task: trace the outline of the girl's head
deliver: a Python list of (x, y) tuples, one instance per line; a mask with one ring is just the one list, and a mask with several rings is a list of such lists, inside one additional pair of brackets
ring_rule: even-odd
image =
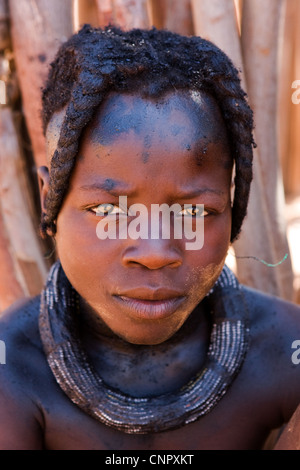
[[(252, 115), (241, 89), (237, 72), (228, 58), (211, 43), (196, 37), (186, 38), (169, 32), (156, 30), (123, 32), (115, 28), (96, 30), (86, 26), (62, 46), (53, 64), (44, 94), (44, 125), (48, 141), (50, 177), (46, 168), (40, 169), (42, 181), (42, 229), (55, 234), (59, 258), (69, 280), (80, 296), (110, 330), (128, 342), (140, 344), (158, 344), (173, 336), (213, 286), (223, 267), (230, 242), (238, 236), (246, 211), (252, 173)], [(186, 248), (189, 237), (186, 230), (179, 239), (170, 231), (170, 237), (163, 237), (159, 223), (156, 237), (152, 233), (152, 212), (156, 206), (171, 208), (175, 203), (177, 210), (169, 214), (170, 226), (178, 222), (180, 227), (187, 222), (195, 234), (199, 233), (198, 220), (203, 221), (204, 246), (193, 251)], [(128, 232), (126, 237), (99, 236), (99, 226), (103, 223), (110, 227), (125, 227)], [(233, 162), (236, 173), (233, 205), (230, 198)], [(198, 219), (197, 205), (205, 207)], [(132, 218), (133, 207), (141, 212)], [(120, 202), (120, 196), (126, 197), (126, 205)]]
[[(252, 175), (252, 152), (253, 142), (252, 131), (253, 125), (252, 112), (247, 103), (244, 92), (241, 88), (238, 73), (230, 60), (221, 50), (211, 43), (199, 37), (186, 37), (167, 31), (138, 29), (126, 32), (114, 27), (108, 27), (104, 30), (96, 29), (86, 25), (61, 47), (51, 68), (47, 84), (43, 94), (43, 122), (45, 132), (51, 128), (52, 151), (49, 157), (51, 161), (50, 184), (47, 199), (47, 213), (42, 214), (42, 232), (56, 232), (56, 220), (69, 186), (69, 182), (78, 154), (81, 135), (109, 93), (113, 91), (121, 93), (134, 92), (143, 97), (151, 97), (156, 99), (171, 91), (187, 90), (204, 92), (215, 99), (220, 109), (226, 128), (232, 160), (235, 164), (235, 189), (232, 207), (232, 219), (231, 242), (236, 239), (240, 231), (246, 213)], [(53, 150), (53, 140), (58, 146)]]

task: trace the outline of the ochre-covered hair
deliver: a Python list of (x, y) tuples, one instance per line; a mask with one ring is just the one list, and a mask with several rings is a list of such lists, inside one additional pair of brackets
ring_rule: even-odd
[(115, 27), (100, 29), (86, 25), (61, 46), (54, 61), (51, 65), (48, 79), (43, 94), (43, 125), (45, 131), (54, 113), (66, 107), (66, 113), (60, 132), (58, 144), (51, 161), (50, 178), (50, 186), (46, 201), (47, 213), (42, 213), (41, 224), (41, 233), (46, 234), (48, 228), (54, 235), (56, 231), (55, 222), (67, 191), (71, 174), (75, 164), (82, 132), (92, 119), (96, 110), (110, 91), (127, 92), (133, 91), (147, 97), (157, 97), (170, 90), (195, 90), (204, 91), (214, 97), (220, 108), (227, 130), (233, 160), (235, 164), (235, 190), (232, 211), (232, 222), (231, 241), (235, 240), (239, 234), (246, 213), (252, 176), (253, 140), (253, 115), (240, 84), (238, 72), (227, 55), (212, 43), (199, 37), (186, 37), (167, 31), (153, 28), (149, 30), (135, 29), (127, 32)]

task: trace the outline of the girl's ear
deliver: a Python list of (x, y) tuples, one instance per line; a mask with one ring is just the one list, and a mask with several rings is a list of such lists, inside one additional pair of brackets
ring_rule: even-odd
[(42, 166), (37, 169), (38, 180), (40, 195), (41, 211), (45, 213), (47, 212), (46, 207), (46, 197), (48, 193), (49, 187), (49, 172), (48, 167), (44, 166)]

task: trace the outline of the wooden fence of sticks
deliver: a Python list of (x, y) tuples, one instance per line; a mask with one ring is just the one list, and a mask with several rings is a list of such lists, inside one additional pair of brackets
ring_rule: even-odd
[(54, 258), (46, 259), (44, 255), (51, 247), (39, 237), (39, 199), (36, 172), (37, 167), (46, 164), (44, 139), (40, 121), (41, 92), (49, 66), (60, 44), (84, 23), (100, 26), (117, 24), (126, 29), (134, 27), (151, 27), (164, 28), (187, 35), (200, 35), (214, 42), (228, 54), (241, 71), (241, 80), (248, 94), (250, 103), (254, 110), (256, 126), (255, 137), (258, 146), (255, 152), (254, 179), (247, 218), (240, 239), (234, 244), (235, 268), (241, 281), (249, 285), (290, 300), (296, 299), (293, 287), (294, 273), (290, 256), (275, 268), (246, 257), (255, 257), (274, 264), (290, 253), (287, 238), (285, 212), (285, 195), (300, 195), (300, 132), (300, 105), (292, 101), (292, 85), (300, 76), (300, 33), (297, 23), (300, 19), (300, 0), (177, 0), (0, 0), (0, 236), (0, 312), (23, 296), (37, 295), (43, 286), (49, 267)]

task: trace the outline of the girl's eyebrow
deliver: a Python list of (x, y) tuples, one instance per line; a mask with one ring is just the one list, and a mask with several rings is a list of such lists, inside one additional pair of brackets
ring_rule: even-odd
[(135, 191), (129, 187), (126, 183), (119, 180), (115, 180), (111, 178), (107, 178), (93, 183), (81, 186), (78, 190), (87, 191), (104, 191), (112, 195), (117, 197), (124, 194), (125, 191), (127, 195), (131, 194)]
[(226, 195), (227, 194), (223, 191), (211, 188), (194, 188), (196, 189), (181, 190), (176, 193), (177, 197), (182, 199), (186, 198), (187, 199), (199, 196), (207, 193), (211, 193), (222, 197)]
[[(113, 196), (118, 197), (126, 194), (126, 196), (134, 196), (137, 191), (130, 187), (124, 182), (118, 180), (114, 180), (110, 178), (106, 178), (105, 180), (92, 183), (88, 185), (84, 185), (79, 188), (79, 190), (86, 191), (104, 191)], [(223, 191), (211, 188), (196, 188), (194, 189), (188, 189), (186, 190), (182, 189), (176, 192), (176, 198), (181, 199), (191, 199), (200, 195), (210, 193), (218, 196), (223, 198), (227, 194)]]

